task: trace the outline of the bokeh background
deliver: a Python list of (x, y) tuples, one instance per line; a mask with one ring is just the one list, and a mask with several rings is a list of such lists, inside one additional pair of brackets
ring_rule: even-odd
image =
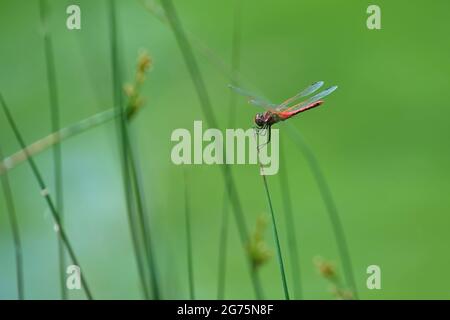
[[(450, 3), (446, 0), (424, 1), (350, 1), (245, 0), (242, 7), (241, 73), (246, 79), (244, 86), (255, 88), (274, 101), (282, 101), (313, 81), (321, 80), (340, 87), (322, 107), (289, 121), (300, 130), (317, 157), (333, 194), (346, 233), (360, 298), (368, 299), (450, 299), (449, 253), (450, 197), (449, 101), (450, 45), (448, 40)], [(218, 166), (176, 166), (170, 161), (171, 133), (175, 128), (192, 128), (194, 120), (204, 120), (196, 94), (172, 31), (145, 9), (140, 1), (117, 1), (120, 48), (125, 81), (132, 81), (138, 52), (145, 48), (155, 61), (142, 92), (148, 103), (131, 124), (132, 138), (137, 150), (150, 218), (159, 278), (164, 299), (188, 298), (183, 169), (188, 175), (188, 192), (192, 213), (192, 235), (196, 298), (212, 299), (216, 298), (219, 238), (224, 192), (223, 179)], [(142, 297), (126, 217), (116, 126), (111, 122), (63, 142), (65, 225), (95, 299), (137, 299)], [(50, 0), (50, 27), (55, 59), (62, 125), (66, 126), (112, 107), (111, 58), (109, 38), (107, 1), (76, 1)], [(38, 1), (20, 0), (0, 0), (0, 90), (9, 104), (27, 142), (32, 142), (50, 133), (50, 116), (43, 43), (40, 27)], [(281, 192), (290, 192), (293, 200), (304, 297), (311, 299), (332, 299), (328, 282), (319, 275), (312, 261), (316, 255), (334, 261), (342, 274), (340, 259), (324, 203), (306, 161), (286, 131), (280, 126), (280, 134), (285, 150), (285, 169), (289, 176), (289, 186), (281, 185), (278, 176), (268, 177), (291, 291), (292, 281)], [(9, 172), (23, 244), (25, 295), (27, 299), (60, 299), (56, 238), (51, 217), (28, 165), (22, 164)], [(231, 61), (232, 28), (234, 1), (176, 0), (175, 4), (183, 26), (227, 63)], [(269, 213), (262, 182), (255, 165), (236, 165), (232, 167), (248, 226), (254, 228), (257, 217)], [(254, 298), (253, 289), (234, 222), (231, 218), (225, 298)], [(0, 196), (0, 299), (17, 299), (14, 252), (11, 231), (2, 192)], [(229, 118), (229, 78), (195, 50), (215, 111), (223, 130)], [(274, 253), (272, 259), (260, 269), (266, 298), (282, 299), (283, 295), (270, 225), (264, 237)], [(7, 156), (20, 149), (2, 113), (0, 117), (0, 144)], [(67, 5), (79, 4), (82, 11), (82, 30), (70, 31), (65, 27)], [(53, 171), (52, 152), (46, 151), (35, 158), (52, 193)], [(240, 98), (236, 114), (238, 128), (249, 128), (256, 110)], [(382, 272), (382, 290), (366, 289), (366, 267), (373, 264), (380, 265)], [(371, 4), (380, 5), (382, 14), (382, 30), (368, 30), (366, 8)], [(70, 298), (84, 299), (82, 291), (70, 291)]]

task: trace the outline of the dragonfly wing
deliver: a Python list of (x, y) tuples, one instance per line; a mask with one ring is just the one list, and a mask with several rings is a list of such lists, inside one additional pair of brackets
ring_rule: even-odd
[(323, 81), (319, 81), (312, 84), (294, 96), (286, 100), (276, 107), (277, 111), (281, 111), (286, 108), (287, 108), (289, 104), (300, 98), (308, 96), (316, 91), (323, 86), (324, 82)]
[(337, 86), (333, 86), (329, 88), (325, 90), (324, 90), (317, 94), (304, 101), (293, 106), (283, 111), (294, 111), (303, 108), (316, 102), (327, 96), (337, 89)]
[(275, 105), (269, 101), (241, 88), (236, 87), (232, 85), (229, 85), (230, 90), (231, 89), (238, 94), (243, 96), (247, 98), (249, 103), (253, 104), (254, 105), (262, 107), (266, 109), (271, 109), (275, 107)]

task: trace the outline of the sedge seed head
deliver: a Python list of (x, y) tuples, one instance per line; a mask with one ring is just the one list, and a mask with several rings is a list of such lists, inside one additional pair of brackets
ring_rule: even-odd
[(247, 246), (247, 250), (251, 260), (254, 268), (258, 268), (267, 262), (272, 256), (271, 251), (264, 240), (264, 234), (267, 226), (267, 222), (264, 216), (259, 216), (256, 222), (256, 226)]
[(315, 265), (320, 275), (328, 279), (334, 278), (337, 276), (336, 269), (333, 263), (330, 262), (320, 257), (316, 257), (314, 260)]

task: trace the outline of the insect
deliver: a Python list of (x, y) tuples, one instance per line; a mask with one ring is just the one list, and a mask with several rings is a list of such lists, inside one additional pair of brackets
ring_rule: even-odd
[(229, 84), (229, 86), (232, 90), (241, 95), (247, 97), (249, 103), (263, 108), (267, 111), (256, 114), (254, 120), (256, 127), (257, 133), (263, 131), (268, 133), (268, 139), (264, 144), (258, 147), (259, 148), (269, 143), (271, 138), (271, 126), (279, 122), (284, 121), (298, 114), (321, 105), (324, 101), (321, 99), (330, 94), (337, 89), (337, 86), (330, 87), (312, 96), (301, 102), (297, 102), (299, 99), (308, 97), (314, 93), (322, 87), (324, 83), (323, 81), (319, 81), (312, 84), (297, 94), (290, 98), (279, 104), (274, 104), (247, 91)]

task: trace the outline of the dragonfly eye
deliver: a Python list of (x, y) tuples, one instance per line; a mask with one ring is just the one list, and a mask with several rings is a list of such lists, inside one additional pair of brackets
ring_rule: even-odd
[(256, 125), (260, 128), (264, 127), (265, 123), (263, 115), (264, 114), (258, 113), (255, 116), (255, 120), (254, 120)]

